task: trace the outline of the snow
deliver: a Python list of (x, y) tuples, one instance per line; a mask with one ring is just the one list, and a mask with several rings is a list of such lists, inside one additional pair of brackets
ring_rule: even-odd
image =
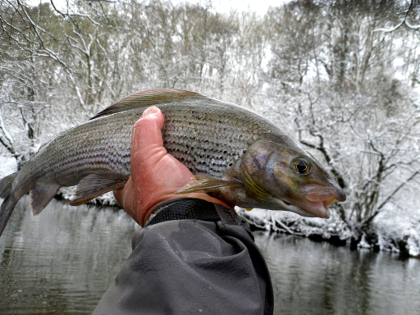
[(407, 246), (408, 252), (410, 255), (411, 256), (420, 256), (420, 238), (419, 229), (416, 230), (412, 228), (413, 229), (410, 229), (406, 235), (407, 235)]
[[(155, 6), (153, 2), (133, 3), (130, 9), (120, 6), (122, 20), (135, 27), (122, 28), (124, 32), (106, 33), (106, 27), (97, 36), (106, 40), (109, 54), (86, 50), (93, 42), (93, 37), (87, 42), (74, 32), (62, 34), (61, 40), (74, 42), (68, 54), (45, 42), (56, 59), (50, 64), (43, 58), (36, 58), (30, 65), (27, 58), (3, 59), (6, 75), (0, 90), (1, 109), (0, 132), (18, 154), (26, 159), (38, 149), (41, 144), (61, 131), (88, 119), (91, 115), (117, 99), (135, 91), (163, 87), (184, 88), (249, 107), (267, 117), (296, 139), (314, 148), (311, 153), (334, 174), (340, 175), (348, 197), (342, 208), (342, 216), (349, 226), (334, 211), (328, 220), (301, 217), (292, 213), (256, 209), (250, 212), (239, 210), (254, 226), (268, 231), (320, 238), (354, 245), (356, 239), (360, 249), (383, 250), (419, 256), (420, 240), (419, 175), (415, 179), (420, 161), (419, 114), (420, 86), (418, 76), (419, 41), (414, 32), (404, 29), (391, 33), (372, 32), (372, 23), (385, 26), (394, 21), (379, 17), (368, 10), (365, 17), (358, 12), (343, 14), (332, 6), (327, 10), (320, 6), (319, 17), (307, 15), (306, 6), (292, 5), (283, 17), (282, 11), (271, 11), (267, 20), (253, 14), (238, 14), (248, 8), (257, 11), (257, 15), (266, 13), (269, 6), (287, 2), (233, 0), (208, 2), (190, 0), (207, 10), (188, 13), (195, 17), (189, 22), (203, 20), (201, 14), (205, 12), (207, 21), (219, 21), (221, 27), (211, 27), (203, 33), (177, 19), (173, 21), (175, 28), (169, 27), (166, 18), (154, 19), (157, 12), (170, 16), (180, 11), (171, 5)], [(13, 158), (0, 156), (0, 178), (17, 170), (17, 164)], [(157, 38), (156, 45), (136, 45), (143, 35), (143, 24), (149, 28), (151, 38)], [(116, 204), (110, 193), (91, 202), (98, 204)], [(378, 210), (380, 211), (367, 230), (361, 224)], [(203, 47), (188, 47), (195, 36), (203, 39)], [(31, 102), (23, 92), (29, 86), (34, 89), (35, 97)], [(61, 190), (62, 198), (71, 199), (75, 188)], [(11, 45), (11, 52), (20, 55), (22, 47)], [(132, 12), (140, 12), (140, 22), (133, 20)], [(303, 22), (313, 18), (313, 24), (309, 29)], [(59, 66), (61, 62), (70, 66), (67, 72)], [(107, 69), (116, 69), (111, 81)], [(91, 67), (86, 67), (85, 54), (89, 56)], [(87, 13), (94, 17), (97, 13), (86, 7)], [(184, 0), (178, 0), (173, 3), (181, 8)], [(163, 47), (166, 38), (174, 43)], [(40, 25), (39, 32), (49, 38)], [(55, 4), (61, 9), (63, 0)], [(87, 95), (94, 97), (87, 102)], [(345, 76), (338, 75), (342, 69)]]
[[(268, 11), (269, 7), (276, 7), (282, 4), (290, 2), (292, 0), (262, 0), (258, 1), (242, 0), (216, 0), (211, 3), (217, 11), (220, 12), (228, 13), (233, 10), (247, 11), (251, 11), (255, 12), (259, 15), (263, 16)], [(201, 2), (196, 0), (177, 0), (172, 2), (176, 3), (174, 4), (187, 2), (192, 4)]]
[(409, 215), (399, 215), (396, 209), (388, 213), (385, 213), (375, 220), (375, 228), (378, 234), (378, 242), (381, 250), (399, 252), (398, 243), (402, 243), (404, 247), (404, 251), (411, 256), (420, 256), (420, 214), (414, 211)]
[[(109, 192), (96, 198), (88, 202), (88, 203), (92, 204), (101, 205), (111, 206), (115, 206), (118, 204), (117, 203), (113, 195), (113, 192)], [(59, 192), (60, 197), (66, 200), (72, 200), (74, 196), (76, 189), (77, 186), (73, 186), (71, 187), (62, 187)]]
[(8, 175), (17, 171), (17, 166), (16, 159), (15, 159), (11, 157), (4, 156), (0, 156), (0, 166), (1, 164), (0, 173), (0, 178), (2, 178)]
[[(353, 231), (346, 226), (343, 222), (338, 219), (337, 215), (333, 211), (330, 219), (310, 218), (302, 217), (296, 214), (282, 211), (274, 211), (259, 209), (253, 209), (251, 212), (241, 208), (237, 208), (237, 212), (256, 228), (277, 233), (284, 233), (307, 237), (316, 237), (328, 241), (349, 245), (352, 239), (356, 236)], [(393, 252), (420, 258), (420, 218), (413, 216), (395, 216), (395, 208), (392, 216), (381, 215), (373, 224), (373, 233), (377, 235), (374, 243), (367, 234), (363, 234), (357, 245), (358, 249), (378, 250)]]
[[(317, 218), (306, 218), (293, 213), (281, 211), (273, 211), (261, 209), (253, 209), (251, 212), (241, 208), (237, 208), (237, 213), (246, 218), (248, 222), (256, 228), (276, 233), (285, 233), (307, 237), (319, 236), (323, 239), (329, 241), (333, 236), (345, 242), (351, 239), (355, 235), (336, 216), (332, 211), (332, 217), (328, 220)], [(403, 212), (398, 214), (398, 209), (393, 208), (381, 214), (375, 221), (374, 228), (377, 235), (377, 241), (375, 245), (369, 242), (366, 235), (362, 235), (361, 241), (357, 244), (357, 249), (366, 249), (373, 250), (376, 245), (382, 251), (401, 252), (398, 244), (402, 242), (405, 248), (405, 253), (416, 258), (420, 256), (420, 211), (412, 211), (409, 216)], [(0, 178), (17, 171), (17, 164), (15, 159), (10, 157), (0, 156)], [(112, 192), (110, 192), (89, 202), (99, 205), (108, 205), (115, 206), (116, 202)], [(61, 188), (59, 195), (64, 199), (72, 200), (76, 187)]]

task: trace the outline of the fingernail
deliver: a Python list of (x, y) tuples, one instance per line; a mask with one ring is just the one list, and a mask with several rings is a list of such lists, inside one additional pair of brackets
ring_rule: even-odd
[(160, 111), (159, 107), (153, 106), (148, 108), (143, 112), (142, 117), (144, 117), (159, 113)]

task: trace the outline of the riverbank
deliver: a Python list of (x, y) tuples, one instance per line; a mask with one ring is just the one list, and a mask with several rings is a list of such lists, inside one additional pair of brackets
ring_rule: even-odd
[[(369, 232), (356, 236), (357, 229), (348, 227), (333, 211), (329, 219), (313, 218), (305, 218), (293, 213), (280, 211), (269, 211), (262, 209), (255, 209), (248, 211), (242, 208), (237, 208), (237, 212), (246, 219), (253, 231), (259, 230), (274, 233), (285, 234), (303, 237), (319, 242), (325, 241), (336, 246), (346, 246), (352, 249), (357, 249), (370, 250), (376, 252), (383, 251), (396, 253), (403, 257), (415, 257), (420, 258), (420, 221), (411, 223), (399, 220), (383, 218), (374, 222)], [(89, 202), (98, 206), (105, 206), (118, 207), (112, 193), (108, 193)], [(71, 200), (76, 187), (62, 189), (56, 197), (58, 199), (67, 200)]]
[[(323, 241), (328, 242), (337, 246), (346, 246), (352, 249), (366, 249), (377, 252), (382, 251), (397, 253), (402, 256), (407, 257), (415, 257), (420, 258), (420, 215), (414, 212), (412, 216), (401, 216), (395, 215), (395, 211), (388, 214), (385, 212), (376, 218), (371, 227), (370, 231), (357, 235), (357, 227), (350, 228), (339, 218), (337, 214), (333, 211), (330, 218), (326, 220), (318, 218), (306, 218), (292, 213), (280, 211), (269, 211), (261, 209), (255, 209), (251, 211), (247, 211), (238, 207), (238, 213), (246, 219), (253, 230), (259, 230), (292, 235), (308, 238), (315, 241)], [(112, 193), (108, 193), (89, 202), (91, 204), (102, 207), (103, 206), (118, 207)], [(0, 178), (15, 171), (16, 164), (14, 159), (0, 157), (0, 162), (3, 165), (0, 171)], [(67, 187), (60, 190), (55, 198), (67, 202), (72, 199), (76, 187)]]
[(404, 220), (400, 218), (383, 216), (374, 221), (369, 231), (358, 235), (357, 227), (349, 228), (333, 211), (330, 219), (310, 218), (302, 217), (293, 213), (278, 211), (269, 211), (261, 209), (255, 209), (251, 211), (247, 211), (239, 208), (238, 213), (246, 219), (250, 225), (252, 229), (305, 237), (315, 241), (325, 241), (338, 246), (346, 246), (352, 249), (367, 249), (376, 252), (383, 251), (397, 253), (403, 257), (413, 257), (420, 258), (420, 222), (417, 217)]

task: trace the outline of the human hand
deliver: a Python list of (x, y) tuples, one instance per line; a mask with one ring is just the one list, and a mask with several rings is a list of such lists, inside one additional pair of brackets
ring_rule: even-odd
[[(164, 117), (159, 108), (153, 106), (144, 111), (141, 118), (135, 124), (132, 131), (131, 152), (131, 176), (123, 188), (113, 191), (117, 201), (134, 220), (143, 227), (153, 210), (161, 203), (171, 199), (180, 198), (181, 196), (174, 193), (191, 181), (196, 180), (188, 168), (167, 152), (163, 146), (162, 133), (164, 122)], [(226, 206), (223, 202), (202, 192), (193, 192), (195, 193), (183, 194), (182, 197), (190, 197), (202, 199), (215, 203), (219, 203)]]

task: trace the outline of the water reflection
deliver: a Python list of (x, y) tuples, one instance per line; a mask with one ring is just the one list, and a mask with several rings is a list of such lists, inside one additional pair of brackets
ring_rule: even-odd
[(269, 236), (264, 233), (256, 233), (256, 241), (265, 256), (272, 274), (275, 293), (275, 314), (420, 314), (420, 261), (416, 259), (399, 260), (398, 256), (387, 253), (374, 253), (367, 251), (351, 251), (347, 248), (334, 246), (326, 243), (316, 243), (307, 239), (288, 236)]
[[(90, 314), (117, 273), (122, 264), (131, 252), (131, 237), (136, 225), (124, 212), (105, 208), (101, 209), (86, 206), (74, 207), (53, 200), (39, 216), (33, 217), (29, 210), (29, 198), (24, 198), (17, 207), (0, 241), (0, 314)], [(265, 256), (272, 274), (275, 293), (275, 314), (420, 314), (420, 260), (415, 259), (401, 260), (387, 253), (373, 253), (366, 251), (351, 251), (347, 248), (338, 248), (326, 243), (316, 243), (307, 239), (287, 236), (276, 237), (256, 232), (256, 241)]]
[(115, 211), (111, 209), (99, 209), (86, 206), (72, 207), (53, 200), (39, 216), (33, 217), (28, 208), (29, 198), (25, 198), (17, 207), (0, 241), (0, 314), (90, 314), (128, 256), (131, 251), (130, 237), (136, 227), (133, 221), (122, 211)]

